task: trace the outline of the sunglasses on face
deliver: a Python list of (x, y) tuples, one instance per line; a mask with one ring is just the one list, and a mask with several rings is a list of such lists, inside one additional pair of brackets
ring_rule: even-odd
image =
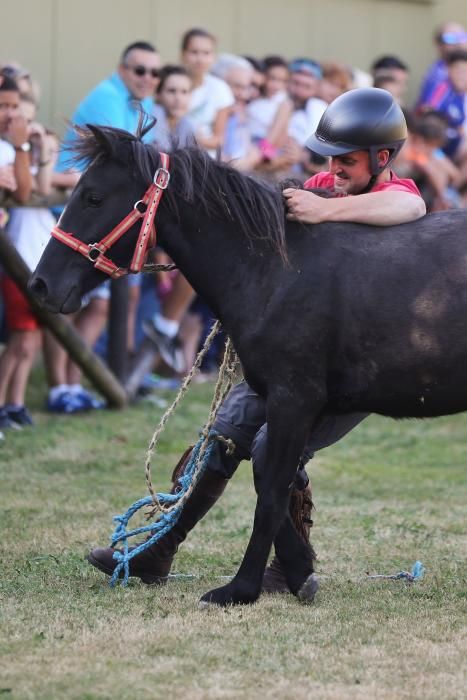
[(143, 77), (148, 73), (155, 79), (160, 77), (160, 70), (153, 68), (147, 68), (141, 65), (133, 66), (126, 65), (125, 67), (130, 70), (139, 77)]

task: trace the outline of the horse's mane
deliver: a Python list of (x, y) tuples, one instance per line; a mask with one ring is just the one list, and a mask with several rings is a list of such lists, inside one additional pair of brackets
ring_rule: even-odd
[[(174, 144), (170, 151), (170, 164), (171, 180), (163, 200), (177, 216), (179, 211), (178, 201), (192, 202), (202, 207), (210, 217), (221, 219), (228, 218), (242, 234), (249, 238), (270, 242), (283, 259), (287, 260), (285, 233), (285, 211), (280, 188), (241, 173), (225, 163), (215, 161), (203, 150), (195, 145), (181, 148)], [(134, 163), (124, 162), (138, 172), (149, 185), (159, 162), (159, 155), (155, 146), (143, 143), (142, 138), (145, 132), (142, 120), (135, 135), (120, 129), (104, 126), (75, 129), (77, 136), (72, 145), (73, 158), (75, 162), (95, 162), (110, 155), (118, 158), (118, 145), (125, 144), (130, 145)]]

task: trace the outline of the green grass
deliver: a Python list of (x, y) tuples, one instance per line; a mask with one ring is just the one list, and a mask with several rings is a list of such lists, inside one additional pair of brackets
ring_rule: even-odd
[[(2, 539), (1, 543), (0, 696), (5, 698), (58, 699), (221, 698), (324, 699), (413, 698), (455, 700), (466, 697), (467, 564), (466, 511), (467, 416), (399, 423), (372, 416), (342, 442), (317, 456), (310, 466), (315, 502), (313, 541), (318, 552), (321, 589), (313, 606), (301, 606), (292, 595), (264, 596), (254, 606), (225, 609), (198, 610), (197, 601), (201, 594), (235, 572), (248, 541), (255, 502), (249, 463), (241, 466), (220, 503), (199, 525), (179, 552), (174, 570), (194, 577), (173, 580), (163, 589), (149, 588), (135, 582), (127, 588), (108, 589), (105, 578), (83, 560), (90, 547), (107, 543), (112, 528), (111, 517), (145, 494), (143, 465), (147, 445), (162, 410), (146, 403), (120, 413), (102, 412), (87, 416), (55, 417), (41, 412), (42, 386), (40, 375), (35, 375), (29, 398), (37, 419), (37, 428), (9, 435), (0, 449)], [(157, 489), (165, 491), (173, 464), (206, 418), (212, 386), (195, 386), (164, 434), (154, 465), (153, 480)], [(423, 581), (415, 583), (367, 580), (366, 573), (391, 573), (411, 566), (419, 558), (428, 569)]]

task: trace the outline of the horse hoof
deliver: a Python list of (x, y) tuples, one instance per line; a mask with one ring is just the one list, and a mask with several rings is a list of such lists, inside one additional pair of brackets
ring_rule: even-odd
[(225, 586), (212, 590), (203, 595), (199, 602), (199, 606), (203, 608), (215, 606), (224, 607), (236, 605), (240, 605), (251, 604), (257, 600), (259, 593), (255, 594), (244, 588), (240, 588), (230, 583)]
[(317, 592), (319, 588), (319, 583), (317, 578), (315, 574), (309, 575), (296, 594), (299, 600), (304, 603), (312, 603)]

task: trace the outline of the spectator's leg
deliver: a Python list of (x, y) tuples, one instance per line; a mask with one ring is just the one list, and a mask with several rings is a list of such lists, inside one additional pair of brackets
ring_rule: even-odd
[(6, 345), (0, 357), (0, 406), (4, 406), (7, 401), (8, 391), (11, 379), (17, 367), (18, 361), (14, 348), (14, 337), (17, 332), (12, 331), (9, 337)]
[(46, 370), (47, 382), (50, 389), (56, 387), (67, 384), (67, 370), (68, 356), (66, 351), (49, 330), (44, 330), (43, 343), (44, 361)]
[(156, 313), (150, 321), (146, 321), (143, 325), (145, 333), (157, 347), (162, 358), (166, 364), (178, 373), (184, 372), (186, 367), (182, 349), (177, 337), (180, 329), (180, 324), (196, 293), (182, 274), (178, 274), (173, 281), (173, 285), (170, 291), (163, 299), (161, 313)]
[(6, 403), (10, 405), (19, 407), (24, 406), (27, 384), (33, 363), (40, 346), (41, 334), (40, 330), (14, 332), (11, 337), (11, 348), (17, 359), (16, 367), (11, 375), (6, 399)]

